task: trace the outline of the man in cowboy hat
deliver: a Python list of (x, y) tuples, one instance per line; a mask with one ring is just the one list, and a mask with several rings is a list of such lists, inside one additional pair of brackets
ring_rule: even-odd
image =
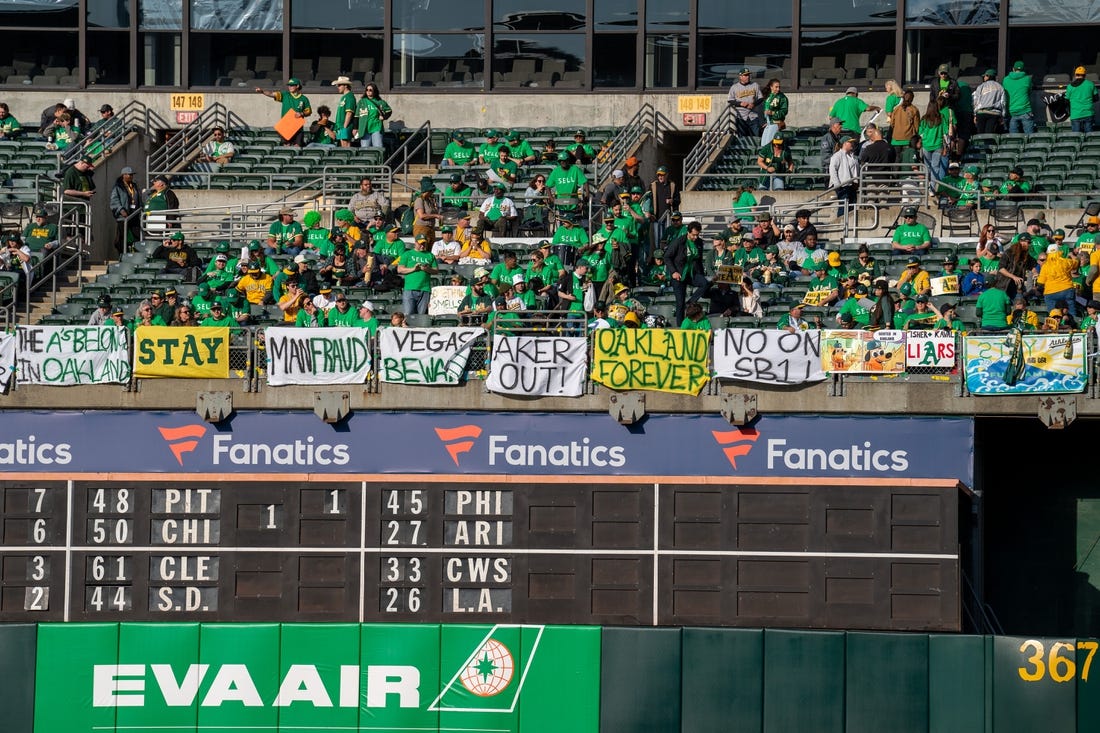
[(351, 90), (352, 82), (346, 75), (342, 75), (330, 83), (338, 89), (339, 99), (333, 119), (336, 129), (337, 140), (340, 147), (350, 147), (352, 135), (353, 121), (357, 104), (354, 94)]

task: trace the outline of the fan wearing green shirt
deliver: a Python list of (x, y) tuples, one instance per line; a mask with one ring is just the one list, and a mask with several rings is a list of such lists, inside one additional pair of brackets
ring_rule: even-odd
[(931, 309), (938, 317), (933, 326), (933, 330), (945, 330), (949, 331), (962, 332), (966, 330), (966, 325), (957, 315), (957, 305), (953, 303), (945, 303), (941, 308), (937, 308), (934, 304), (930, 303)]
[(494, 129), (490, 129), (485, 132), (486, 141), (479, 146), (477, 152), (478, 163), (482, 165), (489, 165), (495, 162), (499, 159), (499, 150), (503, 144), (499, 139), (499, 132)]
[(210, 303), (208, 315), (199, 323), (203, 327), (235, 327), (238, 325), (233, 316), (226, 313), (224, 305), (219, 301), (214, 301)]
[(448, 143), (443, 154), (443, 167), (466, 167), (470, 165), (472, 161), (476, 161), (476, 157), (479, 151), (469, 144), (464, 133), (458, 132), (454, 132), (452, 136), (451, 142)]
[(546, 185), (555, 192), (555, 204), (558, 212), (576, 212), (587, 196), (588, 180), (581, 168), (575, 164), (571, 155), (564, 151), (558, 154), (558, 164), (547, 177)]
[(918, 295), (915, 299), (915, 311), (906, 315), (904, 323), (904, 330), (926, 330), (932, 328), (938, 316), (936, 312), (932, 310), (930, 300), (927, 295)]
[(302, 147), (304, 131), (304, 119), (309, 117), (313, 111), (309, 99), (302, 93), (300, 80), (292, 76), (287, 82), (287, 90), (270, 91), (256, 86), (255, 91), (273, 99), (281, 104), (281, 118), (292, 111), (296, 117), (303, 120), (303, 127), (288, 139), (283, 140), (284, 146)]
[(685, 308), (685, 316), (680, 325), (680, 329), (688, 330), (711, 331), (711, 326), (710, 321), (705, 314), (703, 308), (697, 303), (690, 303)]
[(354, 94), (351, 90), (352, 82), (349, 77), (342, 75), (330, 83), (337, 88), (339, 99), (333, 121), (336, 128), (336, 139), (339, 146), (346, 148), (350, 147), (353, 134), (355, 116), (357, 105)]
[(892, 249), (897, 252), (907, 253), (922, 252), (931, 248), (931, 234), (927, 227), (917, 221), (917, 208), (910, 206), (902, 210), (903, 223), (899, 224), (894, 232), (891, 243)]
[(450, 177), (449, 184), (444, 188), (439, 202), (443, 208), (451, 208), (466, 211), (470, 209), (474, 189), (465, 183), (463, 176), (459, 173), (453, 173)]
[(304, 237), (301, 224), (294, 220), (295, 212), (289, 208), (282, 208), (279, 212), (278, 220), (272, 223), (269, 228), (265, 254), (273, 257), (282, 255), (295, 256), (301, 251)]
[(854, 327), (865, 328), (870, 325), (871, 315), (867, 306), (870, 302), (868, 298), (868, 287), (859, 282), (848, 297), (841, 303), (837, 318), (837, 322), (843, 327), (850, 328)]
[(592, 161), (596, 155), (595, 149), (590, 145), (586, 143), (586, 134), (584, 130), (577, 129), (574, 133), (574, 143), (566, 147), (565, 151), (572, 154), (573, 158), (579, 162), (586, 164)]
[(577, 251), (589, 244), (590, 238), (584, 228), (576, 225), (576, 218), (572, 215), (566, 215), (559, 218), (559, 225), (555, 231), (552, 240), (555, 253), (562, 264), (569, 264), (575, 261)]
[(996, 285), (982, 292), (975, 305), (975, 311), (981, 330), (996, 331), (1003, 331), (1009, 328), (1008, 316), (1012, 309), (1012, 302), (1005, 290)]
[(507, 142), (510, 149), (512, 158), (520, 166), (526, 166), (535, 163), (538, 159), (532, 147), (528, 141), (524, 139), (521, 133), (517, 130), (510, 130), (507, 135)]
[(18, 120), (10, 114), (10, 109), (7, 103), (0, 102), (0, 139), (4, 139), (8, 140), (15, 139), (21, 131), (21, 126)]
[(860, 118), (862, 114), (869, 111), (876, 112), (882, 109), (875, 105), (869, 105), (859, 98), (857, 87), (847, 87), (845, 96), (835, 102), (829, 112), (829, 116), (840, 118), (842, 125), (842, 129), (855, 133), (862, 129)]
[(511, 150), (507, 145), (501, 145), (498, 150), (498, 158), (490, 164), (490, 170), (502, 181), (508, 184), (514, 184), (517, 179), (519, 168), (515, 161), (511, 159)]
[(396, 260), (397, 272), (404, 277), (404, 286), (402, 294), (403, 309), (406, 315), (415, 314), (427, 314), (432, 286), (430, 276), (438, 272), (436, 259), (428, 250), (430, 244), (425, 235), (417, 235), (413, 250), (404, 251)]

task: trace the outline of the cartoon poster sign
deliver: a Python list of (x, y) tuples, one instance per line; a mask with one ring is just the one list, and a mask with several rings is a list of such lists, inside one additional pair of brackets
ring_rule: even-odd
[(1024, 334), (1014, 331), (1006, 334), (964, 337), (965, 377), (968, 390), (975, 395), (1000, 394), (1029, 394), (1078, 393), (1084, 391), (1088, 379), (1085, 348), (1085, 334)]
[(821, 348), (822, 370), (831, 373), (897, 374), (904, 371), (905, 359), (905, 335), (903, 331), (893, 330), (882, 330), (875, 332), (856, 330), (828, 330), (823, 333)]

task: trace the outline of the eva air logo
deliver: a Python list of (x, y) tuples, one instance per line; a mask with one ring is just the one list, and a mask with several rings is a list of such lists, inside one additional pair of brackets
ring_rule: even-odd
[(759, 436), (758, 430), (749, 428), (744, 429), (736, 429), (726, 432), (712, 431), (713, 437), (720, 446), (725, 446), (722, 451), (733, 468), (737, 469), (736, 458), (748, 455)]
[(453, 712), (513, 713), (516, 709), (523, 686), (536, 655), (545, 627), (534, 625), (510, 625), (503, 624), (492, 627), (460, 665), (428, 710), (445, 710)]
[(201, 423), (197, 423), (174, 428), (162, 427), (157, 428), (163, 439), (167, 442), (170, 449), (181, 467), (183, 464), (183, 454), (193, 451), (197, 448), (199, 440), (206, 434), (207, 426)]
[(436, 433), (456, 466), (459, 466), (459, 455), (470, 451), (473, 447), (477, 438), (481, 435), (482, 429), (476, 425), (466, 425), (453, 428), (435, 428)]

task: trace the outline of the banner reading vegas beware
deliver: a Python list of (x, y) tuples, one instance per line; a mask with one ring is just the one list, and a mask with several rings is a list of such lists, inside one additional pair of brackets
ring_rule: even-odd
[(229, 329), (225, 327), (197, 327), (139, 326), (135, 332), (134, 357), (134, 376), (141, 378), (156, 377), (191, 378), (229, 378)]

